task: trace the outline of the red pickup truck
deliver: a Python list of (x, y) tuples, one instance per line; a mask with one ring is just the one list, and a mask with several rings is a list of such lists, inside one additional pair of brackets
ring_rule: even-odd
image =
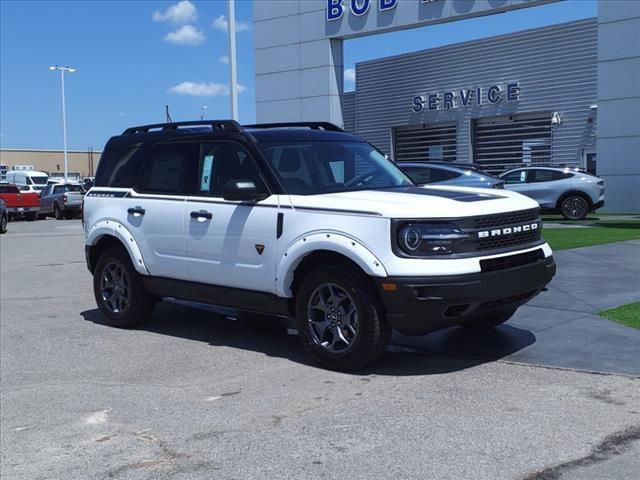
[(8, 213), (9, 219), (13, 218), (20, 215), (24, 215), (27, 220), (35, 220), (39, 211), (40, 206), (39, 195), (37, 192), (21, 192), (17, 186), (12, 184), (0, 184), (0, 198), (5, 202)]

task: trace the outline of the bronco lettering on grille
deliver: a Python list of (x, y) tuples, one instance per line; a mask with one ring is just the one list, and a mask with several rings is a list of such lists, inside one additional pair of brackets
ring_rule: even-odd
[(538, 223), (533, 223), (511, 227), (502, 228), (480, 231), (478, 233), (478, 238), (486, 238), (509, 235), (536, 230), (538, 229)]

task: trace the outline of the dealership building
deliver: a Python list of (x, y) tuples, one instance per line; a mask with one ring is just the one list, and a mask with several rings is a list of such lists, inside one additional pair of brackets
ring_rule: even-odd
[(356, 64), (356, 91), (343, 93), (343, 40), (357, 37), (498, 13), (521, 8), (536, 8), (550, 0), (479, 0), (464, 2), (449, 0), (303, 0), (295, 1), (254, 2), (254, 38), (256, 73), (257, 122), (327, 120), (345, 127), (389, 154), (394, 160), (472, 162), (494, 172), (521, 165), (559, 165), (582, 166), (604, 178), (607, 186), (607, 211), (640, 213), (640, 2), (600, 0), (598, 17), (426, 50)]

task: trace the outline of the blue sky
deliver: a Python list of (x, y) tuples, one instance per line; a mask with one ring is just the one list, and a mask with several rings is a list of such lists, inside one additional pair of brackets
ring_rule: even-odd
[[(90, 147), (100, 150), (109, 137), (129, 126), (164, 121), (164, 104), (169, 104), (173, 120), (199, 119), (201, 105), (208, 105), (204, 115), (209, 118), (229, 118), (228, 66), (221, 60), (227, 49), (225, 0), (191, 1), (51, 1), (47, 2), (25, 1), (0, 1), (0, 145), (4, 148), (46, 148), (61, 149), (62, 145), (59, 73), (47, 70), (51, 64), (71, 65), (78, 70), (66, 77), (68, 133), (69, 148), (84, 150)], [(482, 18), (345, 41), (345, 69), (352, 69), (356, 62), (557, 23), (596, 16), (596, 3), (592, 0), (571, 0), (544, 6)], [(252, 4), (250, 0), (236, 0), (238, 60), (238, 82), (244, 88), (239, 97), (240, 122), (250, 123), (255, 120), (255, 98), (252, 44)], [(345, 86), (347, 90), (354, 89), (348, 70)]]

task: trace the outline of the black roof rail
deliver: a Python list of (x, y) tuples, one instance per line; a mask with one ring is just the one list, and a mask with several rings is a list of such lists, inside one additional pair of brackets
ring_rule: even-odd
[(269, 123), (265, 123), (249, 125), (244, 125), (245, 128), (263, 129), (276, 128), (299, 127), (303, 127), (309, 128), (315, 130), (321, 130), (339, 132), (344, 132), (344, 130), (338, 126), (332, 123), (328, 122), (321, 122), (291, 122)]
[(167, 123), (151, 124), (127, 128), (123, 133), (123, 135), (143, 133), (147, 133), (151, 130), (157, 130), (157, 129), (165, 131), (172, 130), (176, 130), (180, 127), (197, 126), (210, 126), (212, 130), (216, 131), (235, 132), (244, 132), (243, 128), (236, 120), (203, 120), (199, 121), (188, 121)]

